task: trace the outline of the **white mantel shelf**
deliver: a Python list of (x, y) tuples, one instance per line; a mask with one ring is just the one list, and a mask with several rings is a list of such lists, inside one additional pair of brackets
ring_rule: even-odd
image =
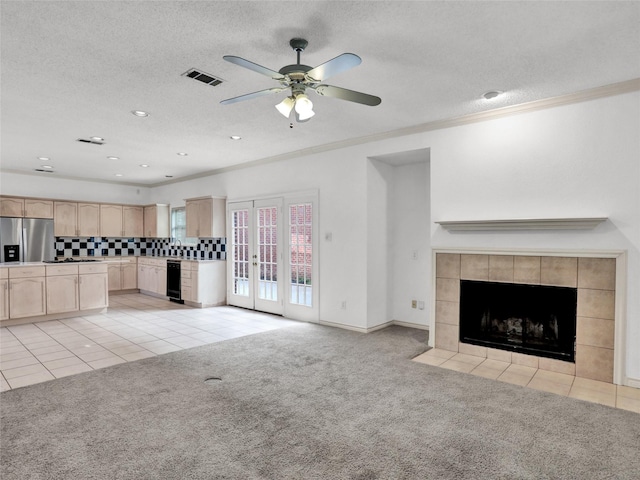
[(452, 232), (467, 231), (495, 231), (518, 230), (561, 230), (592, 229), (606, 221), (609, 217), (600, 217), (586, 218), (557, 218), (535, 219), (514, 219), (492, 220), (449, 221), (437, 221), (435, 222), (445, 229)]

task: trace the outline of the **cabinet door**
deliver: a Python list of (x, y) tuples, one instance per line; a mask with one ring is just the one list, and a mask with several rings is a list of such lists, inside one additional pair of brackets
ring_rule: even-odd
[(64, 276), (54, 276), (46, 278), (47, 314), (59, 313), (75, 311), (79, 310), (78, 281), (78, 275), (66, 275)]
[(121, 267), (121, 289), (124, 290), (133, 289), (137, 288), (137, 266), (134, 264), (123, 264)]
[(54, 218), (53, 201), (42, 200), (32, 199), (24, 199), (24, 209), (25, 211), (24, 216), (27, 218), (43, 218), (50, 219)]
[(167, 292), (167, 271), (166, 267), (155, 267), (155, 287), (154, 291), (159, 294), (166, 296)]
[(204, 238), (208, 238), (212, 237), (213, 217), (213, 199), (205, 199), (198, 201), (198, 236)]
[(9, 318), (9, 279), (2, 279), (0, 282), (0, 320), (5, 320)]
[(146, 265), (138, 265), (138, 289), (143, 290), (150, 291), (149, 286), (149, 271), (153, 268)]
[(123, 232), (124, 237), (144, 237), (144, 222), (143, 218), (144, 216), (142, 207), (127, 206), (123, 206)]
[(23, 217), (24, 211), (24, 200), (20, 198), (0, 198), (0, 216), (5, 217)]
[(45, 277), (32, 277), (28, 278), (13, 279), (9, 281), (9, 312), (10, 318), (20, 318), (32, 316), (46, 315), (46, 298)]
[(144, 237), (155, 237), (157, 229), (157, 207), (153, 206), (144, 207)]
[(79, 300), (80, 310), (94, 309), (99, 308), (104, 308), (108, 306), (108, 273), (100, 273), (98, 274), (85, 274), (79, 276)]
[(121, 264), (112, 264), (108, 266), (108, 287), (109, 291), (116, 291), (122, 289), (121, 280)]
[(77, 219), (78, 229), (78, 236), (85, 237), (94, 237), (100, 235), (100, 206), (97, 204), (78, 203), (78, 215)]
[(54, 232), (55, 236), (64, 237), (72, 237), (78, 235), (77, 224), (78, 204), (70, 202), (54, 202)]
[(199, 236), (199, 202), (196, 200), (187, 200), (185, 204), (186, 226), (186, 237), (191, 237), (195, 238)]
[(119, 205), (100, 205), (100, 236), (105, 237), (123, 237), (123, 208)]

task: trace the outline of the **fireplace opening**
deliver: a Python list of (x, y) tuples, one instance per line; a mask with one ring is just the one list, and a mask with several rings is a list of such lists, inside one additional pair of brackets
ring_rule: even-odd
[(577, 291), (575, 288), (521, 284), (514, 284), (461, 280), (460, 303), (460, 342), (574, 362), (575, 348)]

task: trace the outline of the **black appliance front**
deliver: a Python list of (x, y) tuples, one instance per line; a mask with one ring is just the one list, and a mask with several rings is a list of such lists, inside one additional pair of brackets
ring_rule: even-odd
[(181, 265), (180, 261), (167, 260), (167, 295), (171, 301), (174, 301), (179, 303), (183, 303), (183, 300), (181, 298)]

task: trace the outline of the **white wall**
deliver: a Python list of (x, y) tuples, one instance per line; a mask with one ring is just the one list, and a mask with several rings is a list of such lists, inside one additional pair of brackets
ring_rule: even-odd
[(427, 133), (425, 140), (431, 148), (431, 167), (432, 217), (433, 221), (526, 218), (573, 217), (609, 217), (609, 221), (594, 230), (470, 233), (452, 234), (432, 223), (432, 246), (437, 247), (483, 247), (584, 250), (626, 250), (628, 254), (628, 284), (626, 350), (626, 374), (640, 380), (640, 92), (624, 94)]
[[(429, 300), (429, 292), (431, 264), (430, 221), (429, 164), (426, 157), (424, 162), (394, 167), (394, 184), (390, 218), (391, 246), (389, 250), (393, 271), (390, 289), (393, 303), (391, 316), (394, 320), (422, 326), (428, 326), (430, 307)], [(412, 300), (425, 302), (424, 310), (410, 308)]]
[(2, 172), (0, 176), (0, 193), (4, 195), (11, 195), (54, 199), (108, 203), (117, 203), (141, 205), (150, 203), (150, 189), (145, 187), (131, 186), (109, 183), (73, 180), (41, 175), (28, 175)]

